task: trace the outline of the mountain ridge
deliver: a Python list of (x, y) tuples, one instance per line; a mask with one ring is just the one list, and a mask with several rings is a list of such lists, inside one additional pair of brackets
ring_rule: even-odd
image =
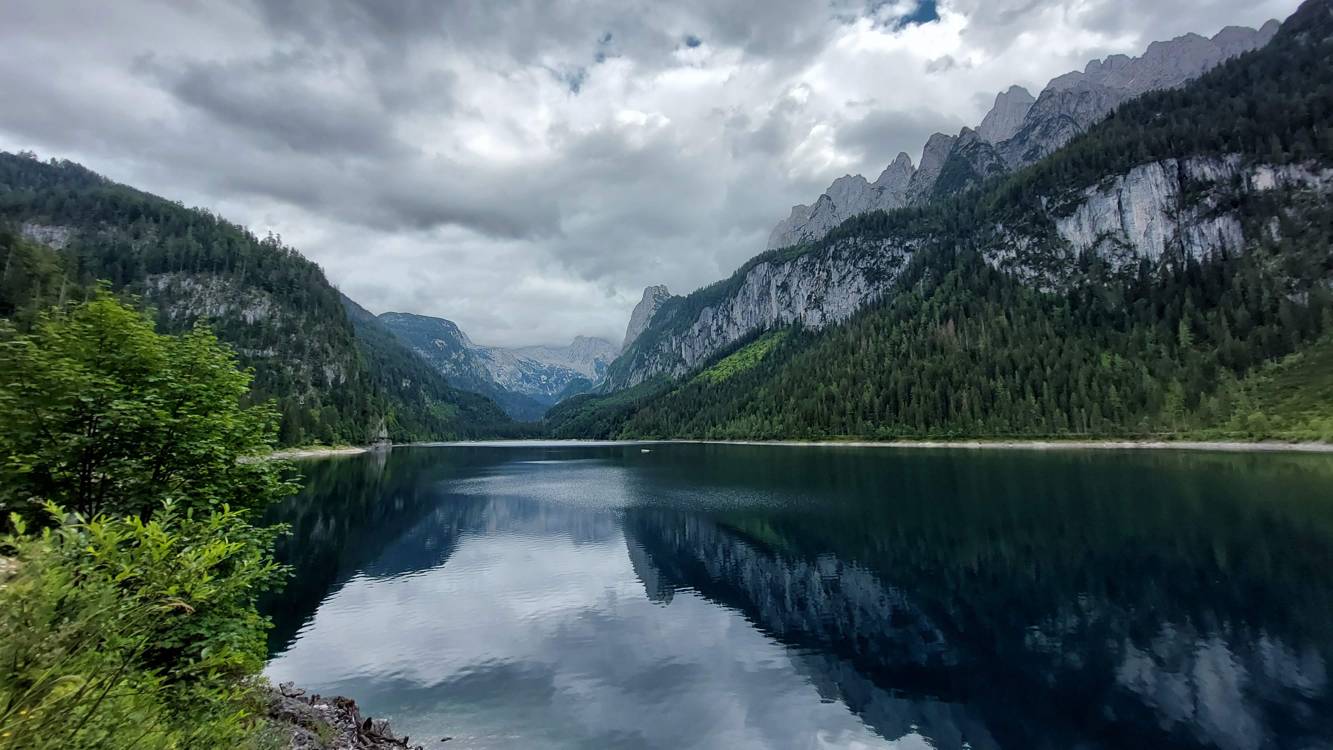
[[(927, 205), (853, 216), (817, 242), (762, 252), (726, 279), (666, 303), (636, 342), (612, 365), (606, 398), (575, 398), (547, 415), (554, 434), (565, 437), (779, 437), (1031, 434), (1152, 434), (1154, 430), (1225, 429), (1255, 436), (1237, 380), (1260, 364), (1301, 350), (1333, 324), (1333, 261), (1325, 230), (1333, 220), (1333, 146), (1326, 129), (1333, 107), (1333, 3), (1307, 0), (1265, 47), (1229, 61), (1182, 87), (1146, 93), (1030, 167)], [(758, 344), (775, 331), (792, 331), (780, 341)], [(725, 380), (703, 377), (714, 370), (730, 373)]]
[(856, 174), (838, 178), (813, 204), (793, 206), (790, 215), (773, 228), (766, 248), (775, 249), (818, 239), (850, 216), (875, 210), (891, 210), (948, 196), (988, 178), (1034, 162), (1105, 116), (1118, 104), (1146, 92), (1179, 86), (1226, 60), (1267, 43), (1276, 32), (1279, 23), (1273, 19), (1256, 29), (1229, 25), (1210, 38), (1191, 33), (1149, 44), (1142, 55), (1135, 57), (1119, 54), (1089, 61), (1082, 71), (1072, 71), (1053, 78), (1035, 99), (1024, 87), (1014, 85), (997, 95), (994, 104), (977, 126), (963, 129), (956, 137), (935, 132), (924, 145), (921, 164), (914, 167), (904, 152), (889, 166), (902, 175), (895, 179), (895, 189), (886, 190)]
[(410, 313), (387, 312), (378, 316), (381, 323), (457, 387), (492, 398), (512, 417), (521, 421), (535, 421), (541, 418), (547, 408), (567, 396), (591, 390), (603, 381), (608, 366), (618, 352), (613, 343), (595, 337), (577, 336), (566, 346), (497, 347), (476, 344), (452, 320)]

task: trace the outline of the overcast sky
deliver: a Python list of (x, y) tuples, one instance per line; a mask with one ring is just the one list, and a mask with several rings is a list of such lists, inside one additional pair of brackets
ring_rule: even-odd
[(368, 308), (448, 316), (482, 344), (562, 343), (578, 333), (618, 340), (644, 285), (664, 283), (680, 294), (725, 276), (764, 247), (771, 226), (845, 172), (875, 176), (901, 150), (916, 160), (928, 134), (977, 124), (998, 91), (1018, 82), (1036, 94), (1048, 79), (1111, 52), (1138, 53), (1151, 41), (1287, 16), (1296, 0), (602, 0), (430, 2), (426, 0), (235, 0), (2, 0), (0, 12), (0, 148), (76, 160), (121, 182), (219, 212), (261, 234), (271, 230), (323, 266), (332, 282)]

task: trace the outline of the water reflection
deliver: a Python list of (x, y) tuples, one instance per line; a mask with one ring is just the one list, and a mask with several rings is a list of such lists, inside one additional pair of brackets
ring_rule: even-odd
[(1333, 738), (1327, 667), (1333, 646), (1333, 471), (1324, 457), (1175, 454), (954, 453), (673, 445), (643, 455), (636, 446), (396, 450), (381, 465), (366, 459), (308, 464), (309, 490), (275, 514), (297, 530), (283, 551), (298, 569), (293, 587), (269, 605), (277, 623), (270, 674), (322, 692), (346, 692), (420, 737), (457, 736), (469, 746), (784, 747), (841, 746), (1026, 747), (1328, 747)]

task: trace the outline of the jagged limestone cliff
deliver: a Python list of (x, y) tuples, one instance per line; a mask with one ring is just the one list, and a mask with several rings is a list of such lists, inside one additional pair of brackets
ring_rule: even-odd
[[(1233, 57), (1269, 43), (1280, 25), (1273, 20), (1258, 29), (1227, 27), (1210, 39), (1191, 33), (1168, 41), (1152, 43), (1140, 58), (1117, 54), (1089, 62), (1083, 71), (1073, 71), (1053, 79), (1035, 100), (1027, 90), (1016, 85), (997, 95), (993, 106), (976, 128), (965, 128), (956, 136), (934, 133), (924, 146), (921, 164), (913, 169), (909, 156), (901, 153), (875, 184), (856, 174), (839, 178), (811, 205), (798, 205), (771, 232), (768, 248), (774, 249), (819, 239), (847, 218), (873, 210), (888, 210), (947, 197), (988, 178), (1038, 161), (1108, 115), (1118, 105), (1145, 92), (1180, 86)], [(880, 185), (892, 171), (891, 188)]]
[[(988, 228), (979, 243), (988, 262), (1044, 289), (1058, 288), (1075, 272), (1080, 254), (1090, 252), (1106, 259), (1114, 267), (1130, 267), (1142, 259), (1156, 261), (1171, 246), (1197, 258), (1221, 251), (1242, 253), (1249, 239), (1235, 207), (1246, 196), (1279, 189), (1306, 191), (1322, 198), (1333, 192), (1333, 170), (1312, 165), (1248, 165), (1239, 155), (1152, 162), (1065, 194), (1048, 196), (1042, 213), (1025, 217), (1020, 227), (998, 223)], [(831, 239), (802, 254), (785, 256), (773, 253), (760, 256), (730, 280), (685, 298), (687, 302), (667, 309), (662, 320), (613, 366), (610, 383), (613, 388), (633, 386), (659, 375), (681, 376), (759, 331), (796, 323), (813, 330), (840, 323), (891, 289), (913, 251), (928, 240), (927, 234), (908, 234), (887, 239), (870, 240), (854, 237)]]
[(622, 352), (630, 346), (648, 326), (652, 318), (664, 302), (672, 296), (665, 285), (656, 285), (645, 288), (641, 299), (632, 312), (621, 347)]

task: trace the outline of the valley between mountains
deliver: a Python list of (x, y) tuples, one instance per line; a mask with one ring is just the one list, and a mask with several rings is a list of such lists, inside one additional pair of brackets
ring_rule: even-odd
[(680, 297), (650, 285), (627, 321), (623, 342), (581, 336), (568, 343), (507, 348), (476, 343), (452, 321), (401, 311), (369, 312), (331, 285), (320, 268), (276, 237), (260, 237), (218, 215), (123, 186), (69, 161), (43, 161), (28, 153), (0, 155), (0, 314), (21, 329), (33, 326), (47, 306), (79, 300), (102, 284), (153, 310), (162, 329), (176, 332), (206, 322), (255, 374), (251, 399), (277, 401), (286, 446), (518, 437), (727, 439), (1201, 438), (1333, 440), (1333, 208), (1333, 2), (1308, 0), (1289, 20), (1155, 42), (1136, 58), (1116, 54), (1054, 79), (1036, 95), (1017, 85), (1000, 92), (981, 123), (927, 140), (918, 164), (902, 153), (873, 180), (849, 174), (775, 224), (766, 248), (729, 277)]

